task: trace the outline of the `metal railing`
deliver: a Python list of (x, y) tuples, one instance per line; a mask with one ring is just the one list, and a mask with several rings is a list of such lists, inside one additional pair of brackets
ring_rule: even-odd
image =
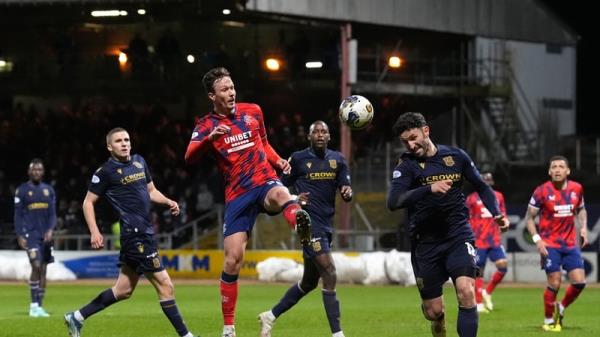
[[(174, 245), (178, 237), (188, 234), (188, 238), (187, 242), (182, 244), (186, 248), (199, 249), (199, 240), (205, 233), (210, 231), (215, 228), (220, 228), (223, 222), (223, 205), (216, 205), (214, 209), (203, 215), (192, 220), (169, 233), (159, 233), (154, 235), (160, 249), (170, 249), (177, 248)], [(53, 234), (54, 249), (59, 250), (90, 250), (90, 234), (64, 234), (57, 231)], [(103, 250), (117, 250), (119, 246), (118, 242), (119, 238), (117, 235), (109, 234), (103, 234), (104, 238), (104, 246)], [(16, 239), (14, 235), (0, 235), (0, 242), (5, 243), (13, 242), (12, 247), (16, 243)], [(205, 226), (202, 222), (215, 218), (215, 223), (210, 226)], [(0, 248), (9, 248), (7, 247), (0, 247)]]

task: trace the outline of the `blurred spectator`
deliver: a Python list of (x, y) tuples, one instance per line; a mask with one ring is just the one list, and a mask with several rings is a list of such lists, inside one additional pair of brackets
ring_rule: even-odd
[(137, 32), (129, 43), (126, 53), (131, 64), (132, 74), (133, 79), (139, 80), (148, 78), (149, 72), (149, 57), (148, 46), (146, 40), (142, 38), (141, 33)]
[(196, 196), (196, 203), (195, 208), (198, 213), (198, 215), (202, 215), (209, 211), (213, 209), (215, 204), (213, 195), (208, 188), (208, 185), (205, 183), (201, 183), (199, 186), (197, 195)]
[(161, 79), (166, 80), (171, 80), (178, 77), (182, 56), (178, 40), (174, 36), (172, 30), (168, 27), (159, 39), (156, 46), (156, 52), (159, 63), (159, 71)]

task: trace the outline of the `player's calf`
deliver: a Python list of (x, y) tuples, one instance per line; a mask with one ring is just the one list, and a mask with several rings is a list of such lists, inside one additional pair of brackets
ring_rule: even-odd
[(446, 337), (445, 314), (443, 310), (438, 312), (431, 307), (427, 309), (423, 303), (421, 306), (422, 312), (424, 316), (427, 320), (431, 321), (431, 332), (433, 337)]

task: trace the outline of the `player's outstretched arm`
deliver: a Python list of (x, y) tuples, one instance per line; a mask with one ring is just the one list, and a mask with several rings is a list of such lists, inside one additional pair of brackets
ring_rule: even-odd
[(147, 186), (151, 201), (156, 203), (168, 206), (171, 210), (171, 214), (176, 216), (180, 213), (179, 205), (175, 201), (168, 198), (161, 193), (155, 186), (153, 182), (149, 182)]
[(89, 229), (91, 236), (90, 242), (93, 249), (100, 249), (104, 247), (103, 237), (98, 227), (95, 217), (95, 212), (94, 205), (99, 200), (99, 196), (92, 192), (88, 191), (82, 205), (83, 214)]
[(203, 124), (198, 124), (195, 128), (193, 132), (184, 157), (186, 164), (192, 164), (198, 161), (201, 156), (208, 148), (208, 147), (213, 141), (230, 132), (230, 127), (222, 124), (215, 127), (211, 130), (206, 128)]

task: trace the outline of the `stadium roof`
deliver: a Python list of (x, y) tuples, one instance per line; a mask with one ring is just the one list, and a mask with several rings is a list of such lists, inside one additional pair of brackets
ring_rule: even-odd
[[(450, 1), (428, 0), (226, 0), (212, 3), (216, 5), (221, 4), (244, 4), (246, 10), (262, 13), (348, 22), (353, 22), (436, 31), (495, 38), (567, 45), (575, 45), (577, 40), (576, 34), (555, 16), (539, 0), (460, 0)], [(163, 5), (171, 3), (203, 2), (199, 0), (0, 0), (0, 5), (6, 5), (91, 4), (107, 5), (141, 3), (149, 4), (158, 3)]]
[(576, 36), (570, 29), (550, 12), (539, 0), (467, 0), (451, 1), (429, 0), (342, 0), (334, 1), (312, 0), (249, 0), (246, 4), (246, 9), (263, 12), (344, 21), (349, 21), (391, 26), (430, 30), (505, 39), (571, 45), (576, 44)]

